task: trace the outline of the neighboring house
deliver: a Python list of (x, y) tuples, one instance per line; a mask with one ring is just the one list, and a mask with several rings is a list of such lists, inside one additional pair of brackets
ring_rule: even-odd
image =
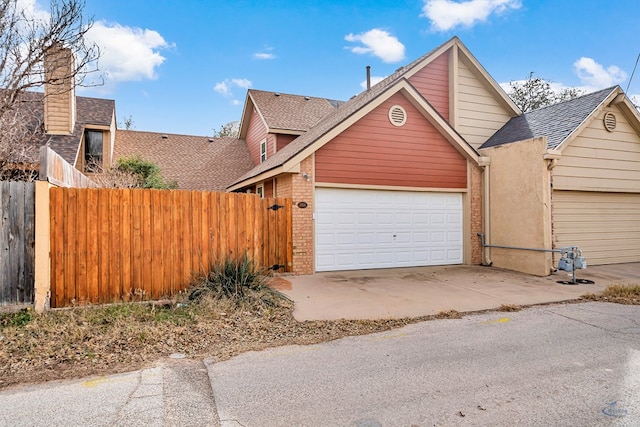
[(59, 76), (55, 74), (68, 70), (73, 60), (71, 49), (62, 48), (46, 58), (62, 67), (45, 67), (52, 70), (52, 79), (58, 79), (59, 84), (46, 84), (43, 92), (26, 92), (21, 95), (17, 107), (24, 110), (24, 117), (28, 118), (33, 129), (33, 142), (38, 146), (48, 146), (61, 156), (70, 164), (82, 172), (91, 172), (93, 167), (107, 167), (111, 164), (116, 130), (115, 104), (113, 100), (75, 96), (75, 86), (71, 78), (62, 78), (65, 74)]
[[(487, 223), (491, 225), (492, 242), (496, 244), (542, 248), (579, 247), (590, 265), (640, 262), (640, 115), (621, 88), (616, 86), (533, 111), (512, 119), (485, 143), (480, 148), (480, 153), (491, 158), (488, 211)], [(490, 255), (494, 265), (544, 275), (552, 268), (551, 254), (494, 249)]]

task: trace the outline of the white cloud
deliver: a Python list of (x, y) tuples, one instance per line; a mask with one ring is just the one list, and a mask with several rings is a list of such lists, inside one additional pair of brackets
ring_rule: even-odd
[(252, 82), (249, 80), (245, 78), (241, 78), (243, 79), (231, 79), (231, 82), (235, 85), (241, 88), (247, 89), (251, 87), (252, 86)]
[(433, 29), (439, 31), (447, 31), (459, 26), (466, 27), (470, 27), (477, 23), (486, 21), (489, 16), (494, 13), (498, 14), (503, 13), (510, 9), (517, 9), (521, 7), (521, 0), (469, 0), (465, 1), (445, 0), (424, 0), (423, 13), (422, 15), (430, 20)]
[(276, 57), (274, 54), (265, 52), (258, 52), (253, 54), (254, 59), (264, 60), (268, 60), (273, 59)]
[(364, 46), (357, 46), (349, 49), (356, 54), (372, 54), (378, 57), (388, 63), (397, 62), (403, 60), (405, 56), (405, 47), (397, 38), (386, 31), (378, 29), (373, 29), (364, 33), (358, 34), (349, 34), (345, 36), (345, 40), (351, 42), (360, 42)]
[[(383, 80), (386, 77), (376, 76), (371, 76), (370, 79), (371, 86), (373, 86)], [(367, 87), (367, 81), (365, 80), (359, 84), (364, 89), (368, 88)]]
[(41, 9), (40, 5), (34, 0), (17, 0), (16, 5), (16, 10), (24, 14), (27, 19), (33, 19), (44, 22), (48, 21), (50, 17), (50, 14), (47, 10)]
[(219, 82), (215, 84), (214, 89), (217, 92), (224, 96), (230, 96), (232, 95), (228, 85), (224, 80), (223, 82)]
[(233, 89), (236, 88), (248, 89), (252, 86), (252, 82), (245, 78), (233, 78), (231, 79), (226, 79), (222, 81), (215, 84), (213, 90), (218, 93), (227, 98), (234, 98), (230, 101), (232, 105), (236, 106), (241, 104), (241, 101), (235, 98), (234, 97)]
[(87, 41), (94, 43), (100, 47), (101, 55), (98, 63), (100, 71), (104, 73), (107, 85), (125, 81), (137, 81), (145, 79), (153, 79), (157, 77), (156, 70), (166, 59), (160, 54), (160, 50), (171, 47), (157, 31), (146, 29), (126, 27), (119, 24), (108, 24), (103, 21), (97, 21), (86, 34)]
[(580, 57), (573, 65), (576, 73), (584, 85), (588, 86), (594, 90), (609, 87), (621, 83), (626, 80), (627, 75), (623, 70), (616, 66), (612, 65), (606, 68), (591, 58), (585, 57)]

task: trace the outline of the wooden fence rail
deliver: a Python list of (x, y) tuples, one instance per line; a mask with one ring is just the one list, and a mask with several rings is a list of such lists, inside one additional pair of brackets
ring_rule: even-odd
[(281, 271), (290, 271), (292, 259), (292, 207), (290, 198), (263, 199), (246, 194), (165, 190), (51, 188), (50, 192), (51, 234), (51, 307), (60, 307), (77, 304), (110, 302), (135, 298), (154, 299), (173, 294), (185, 288), (195, 277), (205, 274), (213, 264), (228, 258), (240, 257), (245, 253), (263, 267), (282, 266)]
[(34, 293), (35, 258), (35, 182), (15, 182), (1, 181), (0, 186), (0, 211), (1, 215), (0, 224), (0, 306), (4, 305), (29, 304), (33, 303)]

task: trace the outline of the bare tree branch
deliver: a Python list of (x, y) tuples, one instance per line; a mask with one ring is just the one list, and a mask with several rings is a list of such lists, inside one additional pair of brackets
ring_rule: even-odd
[(532, 71), (526, 81), (522, 82), (510, 82), (510, 89), (508, 94), (515, 104), (520, 108), (523, 113), (557, 103), (566, 100), (575, 98), (582, 95), (584, 92), (575, 88), (565, 88), (559, 91), (555, 91), (551, 86), (551, 82), (539, 77), (535, 77)]
[[(36, 112), (41, 112), (41, 106), (36, 106), (33, 102), (43, 103), (42, 96), (36, 98), (28, 96), (28, 92), (48, 87), (47, 95), (57, 94), (70, 90), (71, 85), (65, 83), (71, 82), (76, 85), (82, 85), (86, 75), (97, 71), (97, 60), (100, 54), (98, 46), (87, 42), (85, 36), (93, 24), (91, 20), (83, 18), (84, 0), (50, 0), (50, 12), (24, 9), (28, 2), (16, 0), (0, 0), (0, 172), (21, 163), (36, 161), (37, 147), (37, 134), (43, 132), (42, 117), (37, 117)], [(44, 60), (62, 49), (68, 49), (74, 54), (75, 62), (63, 73), (55, 73), (45, 72)], [(44, 143), (41, 137), (39, 143)]]

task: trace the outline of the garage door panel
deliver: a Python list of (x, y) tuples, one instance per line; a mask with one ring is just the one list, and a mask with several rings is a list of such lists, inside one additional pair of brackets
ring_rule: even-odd
[(458, 193), (430, 193), (318, 188), (316, 192), (316, 270), (320, 271), (453, 264), (462, 263), (462, 196)]
[(553, 222), (554, 234), (557, 247), (578, 246), (586, 257), (588, 265), (612, 264), (630, 262), (640, 262), (640, 193), (618, 193), (563, 191), (553, 191)]

